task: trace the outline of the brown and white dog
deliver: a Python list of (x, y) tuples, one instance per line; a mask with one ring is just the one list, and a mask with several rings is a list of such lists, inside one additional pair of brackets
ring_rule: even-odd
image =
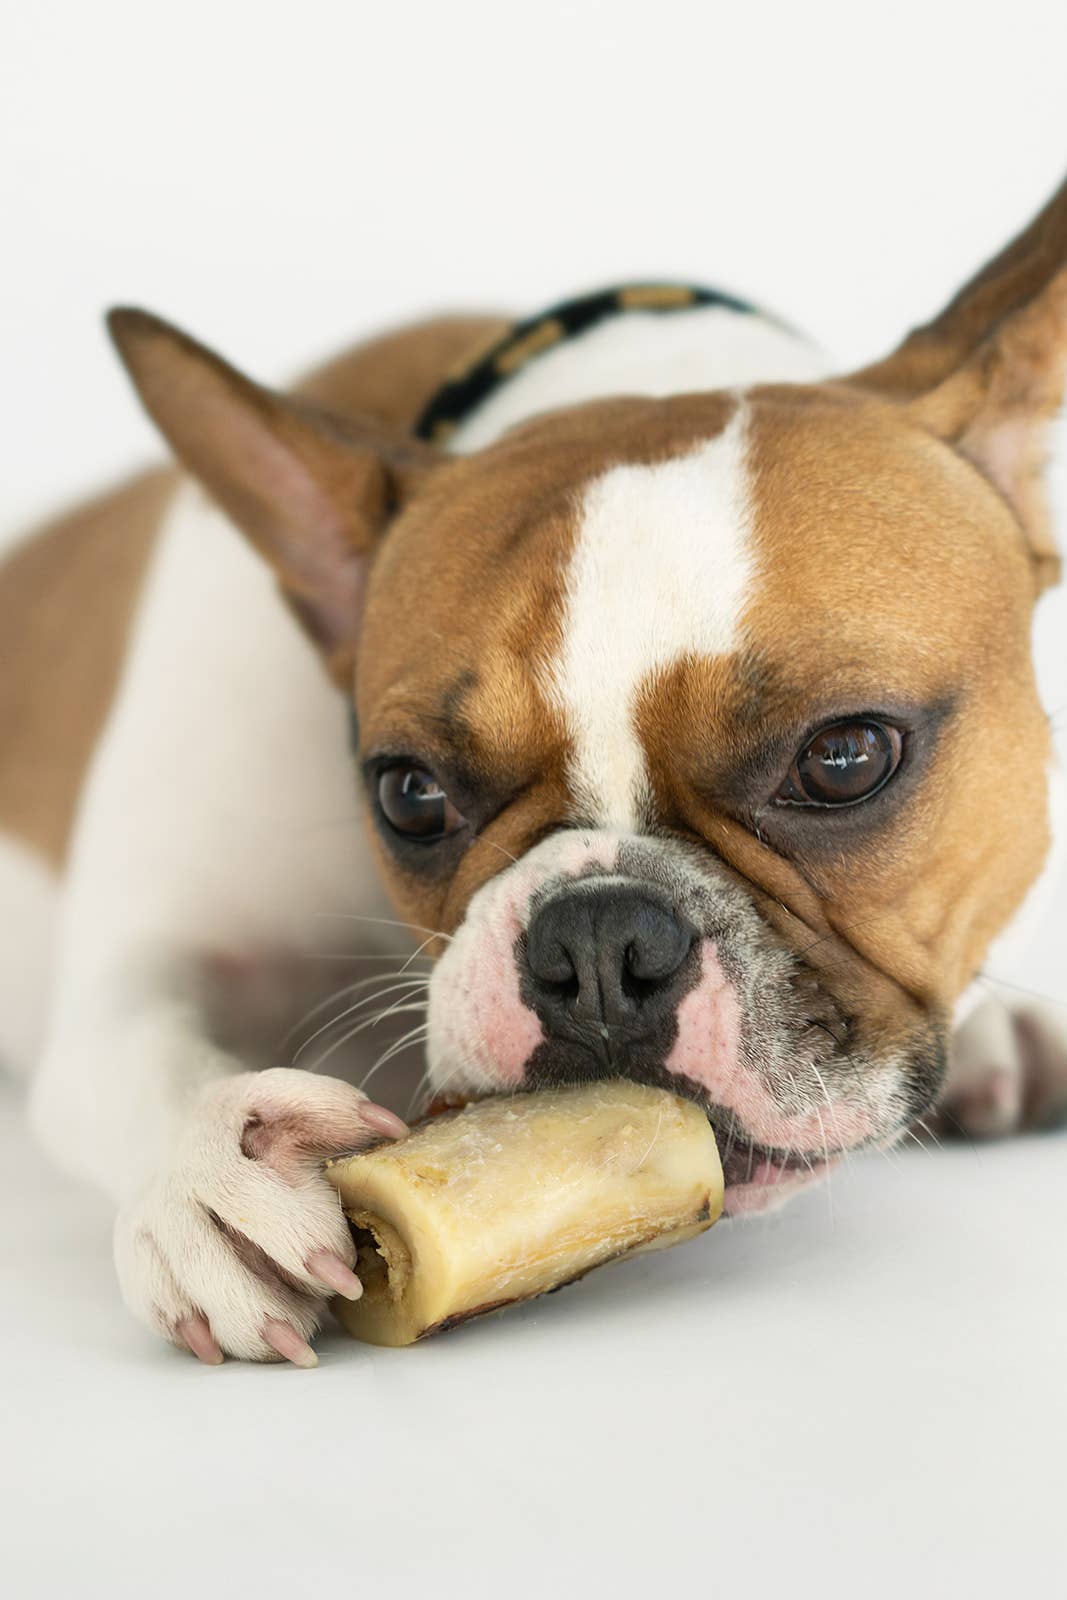
[[(890, 357), (859, 373), (831, 379), (813, 348), (772, 319), (715, 297), (670, 310), (647, 288), (572, 339), (550, 317), (518, 351), (500, 318), (442, 318), (366, 343), (287, 396), (265, 390), (151, 315), (117, 312), (111, 329), (142, 399), (190, 475), (155, 472), (23, 543), (1, 570), (0, 896), (5, 915), (0, 1037), (8, 1055), (39, 1061), (32, 1110), (41, 1137), (64, 1165), (112, 1190), (119, 1206), (115, 1256), (126, 1301), (151, 1328), (202, 1356), (314, 1361), (310, 1340), (331, 1291), (357, 1295), (351, 1243), (320, 1166), (323, 1154), (403, 1129), (343, 1080), (282, 1066), (250, 1071), (251, 1012), (264, 997), (297, 1013), (318, 914), (347, 913), (360, 934), (400, 918), (437, 958), (426, 980), (400, 972), (393, 997), (425, 1012), (429, 1084), (470, 1094), (620, 1072), (675, 1086), (704, 1104), (720, 1135), (732, 1215), (760, 1210), (825, 1173), (847, 1150), (894, 1141), (936, 1105), (976, 1133), (1047, 1123), (1067, 1105), (1067, 1030), (1038, 1007), (972, 1002), (991, 944), (1015, 922), (1050, 857), (1050, 728), (1035, 687), (1029, 643), (1034, 600), (1057, 574), (1040, 471), (1067, 364), (1067, 187), (1025, 233)], [(412, 423), (449, 375), (485, 347), (511, 352), (443, 449), (417, 438)], [(345, 701), (354, 701), (359, 749), (350, 751)]]

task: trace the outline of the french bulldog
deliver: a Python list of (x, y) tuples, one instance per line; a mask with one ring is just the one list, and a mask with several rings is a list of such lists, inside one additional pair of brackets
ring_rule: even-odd
[(320, 1043), (360, 1030), (371, 999), (420, 1020), (397, 1044), (424, 1047), (429, 1090), (473, 1096), (617, 1074), (668, 1087), (699, 1102), (719, 1135), (730, 1215), (758, 1212), (824, 1177), (849, 1152), (944, 1126), (982, 1135), (1050, 1124), (1067, 1109), (1067, 1029), (1057, 1009), (983, 988), (982, 975), (1052, 880), (1052, 743), (1030, 656), (1033, 606), (1059, 574), (1041, 468), (1067, 369), (1067, 186), (1023, 233), (886, 359), (842, 376), (792, 328), (729, 295), (678, 284), (641, 283), (586, 296), (517, 323), (501, 316), (436, 318), (365, 342), (286, 394), (263, 387), (152, 314), (116, 310), (109, 326), (134, 386), (178, 459), (27, 537), (0, 569), (0, 626), (9, 665), (0, 686), (0, 892), (5, 906), (0, 1045), (35, 1068), (32, 1120), (55, 1158), (115, 1196), (117, 1272), (128, 1306), (151, 1330), (201, 1357), (315, 1362), (312, 1340), (332, 1294), (358, 1296), (353, 1246), (322, 1160), (406, 1130), (399, 1116), (329, 1070), (331, 1045), (292, 1064), (276, 1042), (307, 1008), (324, 911), (351, 951), (379, 948), (393, 923), (414, 940), (385, 983), (311, 1012)]

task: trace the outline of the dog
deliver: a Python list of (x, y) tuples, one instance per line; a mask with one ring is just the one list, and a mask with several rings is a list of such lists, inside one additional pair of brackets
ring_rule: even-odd
[(585, 296), (518, 324), (500, 316), (436, 318), (365, 342), (284, 395), (260, 386), (169, 324), (136, 309), (111, 313), (111, 334), (139, 395), (181, 464), (144, 476), (24, 540), (0, 570), (0, 632), (11, 668), (0, 685), (0, 891), (7, 924), (0, 1036), (5, 1055), (35, 1065), (31, 1120), (54, 1158), (116, 1199), (115, 1263), (126, 1304), (150, 1329), (210, 1364), (231, 1356), (314, 1365), (313, 1339), (331, 1294), (358, 1296), (352, 1242), (321, 1165), (330, 1153), (405, 1134), (404, 1121), (343, 1078), (278, 1063), (277, 1031), (301, 1019), (323, 910), (338, 913), (348, 949), (400, 923), (430, 971), (405, 961), (384, 989), (423, 1020), (429, 1089), (471, 1097), (611, 1074), (669, 1086), (705, 1107), (722, 1149), (730, 1216), (760, 1212), (824, 1176), (848, 1152), (942, 1125), (981, 1135), (1052, 1124), (1067, 1108), (1067, 1028), (1024, 995), (990, 1000), (979, 976), (1050, 884), (1052, 743), (1030, 660), (1033, 605), (1059, 575), (1041, 466), (1067, 369), (1067, 185), (1023, 233), (885, 360), (841, 376), (792, 328), (731, 296), (680, 284), (644, 283)]

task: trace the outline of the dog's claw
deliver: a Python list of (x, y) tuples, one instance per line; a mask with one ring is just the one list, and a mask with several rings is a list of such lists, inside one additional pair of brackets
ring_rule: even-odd
[(321, 1250), (312, 1254), (308, 1259), (306, 1265), (309, 1273), (334, 1291), (350, 1301), (358, 1300), (363, 1294), (362, 1284), (357, 1276), (340, 1257), (329, 1251)]
[(387, 1108), (369, 1101), (363, 1103), (358, 1110), (364, 1123), (373, 1130), (395, 1139), (404, 1138), (410, 1131), (407, 1124), (397, 1115)]
[(156, 1173), (120, 1214), (115, 1230), (115, 1259), (126, 1302), (153, 1330), (214, 1365), (225, 1355), (257, 1361), (283, 1358), (305, 1368), (318, 1364), (310, 1343), (334, 1295), (357, 1300), (362, 1293), (349, 1226), (323, 1164), (332, 1156), (406, 1134), (406, 1124), (393, 1112), (367, 1101), (352, 1085), (297, 1069), (269, 1068), (259, 1072), (238, 1073), (211, 1083), (195, 1100), (173, 1149), (170, 1167)]
[(318, 1357), (309, 1343), (290, 1325), (278, 1319), (268, 1319), (263, 1326), (263, 1336), (267, 1344), (278, 1354), (296, 1366), (306, 1369), (315, 1368), (318, 1364)]
[(188, 1348), (204, 1365), (222, 1365), (224, 1358), (223, 1353), (211, 1330), (206, 1318), (200, 1315), (194, 1315), (179, 1322), (175, 1332)]

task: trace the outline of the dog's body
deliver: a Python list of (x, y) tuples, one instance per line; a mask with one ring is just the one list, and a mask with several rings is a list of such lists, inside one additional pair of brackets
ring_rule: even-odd
[[(735, 1215), (793, 1191), (847, 1148), (896, 1138), (943, 1094), (949, 1019), (959, 1015), (950, 1114), (982, 1132), (1048, 1120), (1067, 1100), (1067, 1042), (1047, 1011), (975, 1002), (975, 978), (1049, 866), (1048, 735), (1028, 661), (1029, 609), (1054, 564), (1035, 492), (1030, 437), (1056, 403), (1033, 345), (1062, 327), (1067, 202), (1059, 198), (1032, 239), (880, 369), (832, 385), (820, 354), (771, 319), (728, 304), (631, 308), (528, 359), (461, 422), (444, 461), (409, 430), (456, 364), (507, 334), (502, 319), (442, 319), (371, 342), (309, 381), (294, 404), (262, 392), (162, 325), (129, 313), (115, 332), (148, 406), (218, 505), (178, 473), (155, 474), (24, 546), (0, 573), (0, 626), (19, 670), (0, 759), (0, 890), (12, 943), (0, 996), (0, 1050), (40, 1062), (33, 1108), (38, 1131), (62, 1162), (115, 1193), (119, 1274), (134, 1311), (203, 1357), (308, 1353), (328, 1287), (350, 1292), (351, 1246), (316, 1164), (323, 1152), (396, 1127), (338, 1080), (275, 1069), (246, 1042), (307, 1008), (307, 971), (327, 912), (363, 951), (396, 914), (443, 951), (427, 988), (431, 1084), (477, 1093), (609, 1070), (674, 1084), (705, 1102), (721, 1134)], [(234, 521), (273, 564), (297, 616), (327, 659), (331, 684)], [(356, 670), (360, 747), (355, 775), (343, 698)], [(370, 795), (370, 820), (356, 818), (359, 763)], [(389, 999), (422, 1005), (401, 974)]]

